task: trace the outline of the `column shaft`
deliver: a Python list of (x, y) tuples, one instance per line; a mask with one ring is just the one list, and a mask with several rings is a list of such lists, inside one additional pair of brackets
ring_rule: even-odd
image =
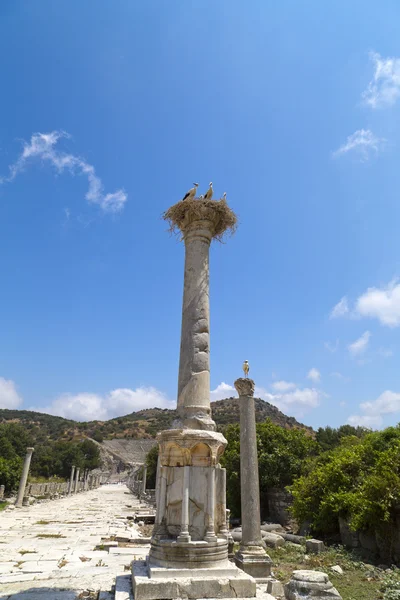
[(177, 541), (185, 542), (189, 542), (191, 540), (191, 536), (189, 534), (189, 496), (190, 474), (190, 467), (186, 466), (183, 469), (183, 484), (182, 499), (181, 522), (181, 530), (180, 534), (177, 539)]
[(74, 493), (76, 494), (79, 490), (78, 491), (79, 483), (79, 474), (80, 470), (78, 467), (76, 470), (75, 478), (75, 482)]
[(208, 499), (207, 516), (207, 529), (205, 539), (206, 541), (213, 542), (216, 540), (215, 529), (215, 470), (212, 465), (209, 469)]
[(256, 434), (255, 417), (254, 398), (249, 396), (239, 397), (240, 409), (240, 465), (241, 487), (242, 515), (242, 546), (255, 545), (262, 545), (260, 525), (259, 479)]
[(23, 499), (26, 485), (28, 477), (31, 460), (32, 454), (35, 448), (27, 448), (27, 452), (25, 458), (22, 472), (19, 486), (18, 493), (15, 505), (18, 508), (22, 506)]
[[(181, 417), (192, 428), (211, 428), (212, 423), (210, 416), (210, 375), (209, 352), (209, 250), (211, 239), (212, 224), (207, 221), (196, 222), (196, 227), (189, 228), (184, 232), (185, 248), (184, 290), (183, 297), (181, 339), (178, 390), (178, 410)], [(211, 423), (209, 427), (201, 427), (196, 422), (196, 417)]]
[(146, 491), (147, 475), (147, 465), (143, 465), (143, 469), (142, 484), (142, 491), (143, 495)]
[(74, 479), (75, 468), (74, 464), (71, 468), (71, 472), (69, 484), (68, 490), (68, 494), (69, 496), (72, 492)]

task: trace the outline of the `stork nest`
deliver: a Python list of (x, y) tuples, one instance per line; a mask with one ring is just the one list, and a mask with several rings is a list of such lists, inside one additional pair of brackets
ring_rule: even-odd
[(237, 216), (228, 205), (225, 199), (217, 200), (206, 200), (195, 198), (190, 200), (182, 200), (172, 206), (162, 214), (162, 218), (169, 223), (169, 232), (176, 233), (183, 232), (188, 224), (197, 220), (212, 220), (214, 224), (213, 233), (213, 238), (221, 242), (226, 235), (233, 235), (236, 230), (238, 222)]

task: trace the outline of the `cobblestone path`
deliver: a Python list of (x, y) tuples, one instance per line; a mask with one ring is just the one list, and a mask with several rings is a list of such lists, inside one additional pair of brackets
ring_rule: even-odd
[(148, 546), (101, 548), (102, 538), (119, 537), (137, 537), (137, 529), (128, 519), (139, 505), (138, 501), (124, 485), (104, 485), (98, 489), (21, 509), (7, 510), (0, 514), (0, 598), (10, 600), (74, 600), (88, 598), (107, 600), (115, 597), (109, 593), (117, 575), (128, 575), (129, 563), (136, 558), (142, 558), (148, 551)]

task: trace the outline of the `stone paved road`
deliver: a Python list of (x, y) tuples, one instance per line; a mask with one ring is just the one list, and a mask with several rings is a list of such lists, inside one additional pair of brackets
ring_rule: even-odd
[(101, 544), (101, 539), (115, 535), (137, 537), (136, 525), (131, 526), (126, 517), (131, 515), (140, 503), (124, 485), (105, 485), (98, 489), (61, 499), (20, 509), (8, 510), (0, 513), (0, 598), (10, 600), (75, 600), (79, 598), (96, 598), (97, 594), (89, 595), (88, 591), (103, 591), (99, 598), (106, 600), (112, 597), (106, 593), (115, 582), (116, 575), (127, 575), (126, 567), (136, 558), (142, 558), (148, 551), (147, 545), (133, 548), (110, 548), (110, 552), (94, 548)]

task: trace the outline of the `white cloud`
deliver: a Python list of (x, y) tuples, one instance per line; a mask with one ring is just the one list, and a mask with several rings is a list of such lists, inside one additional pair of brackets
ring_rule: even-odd
[(104, 212), (116, 213), (122, 210), (127, 199), (126, 193), (121, 189), (113, 193), (104, 194), (102, 180), (96, 175), (95, 168), (80, 157), (72, 154), (66, 153), (56, 148), (57, 143), (61, 139), (70, 137), (67, 133), (60, 131), (54, 131), (46, 134), (40, 133), (36, 133), (31, 136), (30, 143), (25, 142), (22, 153), (15, 163), (9, 167), (10, 175), (7, 177), (0, 178), (0, 183), (10, 182), (14, 180), (18, 174), (24, 170), (28, 163), (35, 159), (47, 162), (56, 169), (59, 174), (67, 170), (72, 174), (84, 175), (87, 178), (89, 186), (85, 197), (88, 202), (99, 205)]
[(11, 380), (7, 380), (1, 377), (0, 378), (0, 408), (13, 409), (17, 409), (21, 404), (23, 399), (19, 395), (16, 389), (15, 383)]
[(275, 391), (280, 392), (285, 392), (296, 388), (296, 384), (295, 383), (287, 382), (283, 380), (279, 380), (279, 381), (274, 382), (270, 385)]
[(66, 418), (82, 421), (99, 420), (105, 420), (116, 417), (121, 416), (140, 410), (157, 407), (162, 408), (176, 408), (176, 402), (169, 400), (165, 394), (153, 387), (139, 387), (134, 390), (127, 388), (121, 388), (113, 390), (104, 395), (90, 393), (64, 394), (55, 399), (50, 405), (45, 407), (31, 409), (41, 412), (52, 414)]
[(349, 313), (349, 309), (347, 297), (345, 296), (335, 305), (330, 314), (330, 319), (341, 317), (342, 317), (348, 313)]
[(357, 340), (348, 346), (348, 349), (351, 355), (354, 357), (358, 356), (364, 353), (368, 347), (371, 334), (369, 331), (365, 331)]
[(400, 96), (400, 58), (392, 57), (382, 58), (379, 53), (371, 52), (370, 57), (374, 64), (375, 68), (373, 78), (370, 82), (367, 88), (362, 95), (364, 103), (374, 109), (388, 107), (394, 105)]
[(377, 416), (359, 415), (352, 415), (346, 420), (349, 424), (355, 427), (359, 426), (364, 427), (371, 429), (381, 426), (383, 421), (381, 417)]
[(330, 342), (324, 342), (324, 345), (327, 350), (332, 353), (335, 353), (338, 349), (339, 345), (339, 341), (338, 338), (334, 344)]
[(221, 382), (215, 389), (210, 391), (210, 397), (211, 401), (214, 401), (228, 398), (236, 395), (236, 391), (234, 387), (228, 384)]
[(356, 311), (360, 316), (376, 318), (384, 325), (391, 327), (395, 327), (400, 326), (400, 284), (397, 279), (393, 279), (388, 285), (381, 288), (368, 288), (366, 292), (359, 297), (356, 303)]
[(311, 368), (307, 375), (307, 378), (311, 380), (315, 383), (319, 382), (321, 378), (321, 374), (318, 369), (314, 368)]
[(256, 387), (255, 396), (263, 399), (274, 405), (286, 414), (295, 414), (300, 417), (309, 410), (318, 407), (322, 398), (326, 395), (319, 390), (312, 388), (302, 388), (296, 387), (285, 392), (273, 394), (263, 388)]
[(348, 153), (349, 152), (354, 152), (359, 155), (362, 161), (368, 160), (371, 153), (373, 152), (377, 154), (383, 147), (386, 140), (378, 137), (370, 130), (361, 129), (348, 136), (345, 143), (336, 150), (333, 154), (334, 157), (338, 157)]
[(348, 418), (348, 423), (355, 425), (363, 425), (367, 427), (380, 426), (383, 424), (383, 415), (390, 414), (400, 413), (400, 393), (397, 393), (390, 390), (386, 390), (374, 401), (366, 402), (359, 404), (361, 411), (365, 414), (359, 415), (353, 415)]

